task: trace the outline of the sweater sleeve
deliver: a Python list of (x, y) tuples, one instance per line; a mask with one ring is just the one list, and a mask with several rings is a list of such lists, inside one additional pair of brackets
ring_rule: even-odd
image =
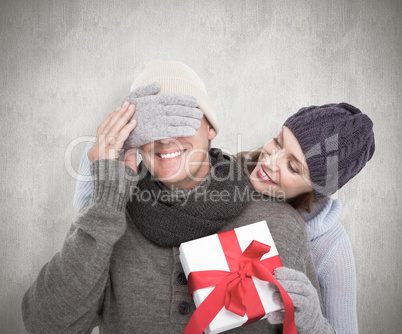
[[(318, 299), (317, 304), (318, 310), (312, 313), (306, 308), (299, 309), (295, 308), (295, 317), (297, 330), (299, 334), (310, 334), (314, 333), (325, 334), (331, 334), (335, 333), (334, 327), (330, 325), (328, 321), (324, 316), (323, 308), (320, 290), (319, 280), (318, 280), (312, 252), (307, 232), (305, 228), (305, 223), (295, 211), (296, 220), (297, 224), (291, 224), (290, 216), (286, 222), (288, 224), (282, 226), (282, 230), (286, 231), (284, 236), (288, 235), (287, 241), (288, 243), (287, 249), (289, 250), (283, 260), (284, 266), (291, 268), (304, 273), (307, 277), (315, 289), (315, 292)], [(293, 243), (289, 243), (291, 237), (296, 238)], [(299, 323), (297, 319), (304, 319), (303, 323)], [(304, 322), (308, 318), (308, 325)]]
[(351, 245), (346, 233), (339, 240), (337, 244), (332, 247), (331, 253), (327, 256), (327, 261), (323, 263), (319, 271), (319, 277), (321, 292), (325, 309), (325, 313), (328, 320), (335, 329), (337, 334), (354, 334), (358, 333), (358, 327), (356, 309), (356, 276), (354, 260)]
[(88, 206), (91, 200), (93, 190), (92, 179), (90, 169), (90, 162), (88, 158), (87, 154), (89, 150), (93, 146), (95, 142), (95, 137), (93, 140), (89, 141), (83, 152), (81, 157), (80, 162), (77, 181), (74, 195), (73, 204), (75, 210), (78, 211), (87, 206)]
[[(319, 279), (317, 276), (312, 254), (311, 249), (308, 241), (308, 247), (303, 247), (303, 249), (300, 249), (299, 254), (305, 254), (304, 261), (304, 271), (315, 289), (316, 289), (318, 298), (320, 303), (321, 316), (315, 319), (316, 323), (316, 328), (319, 328), (319, 334), (332, 334), (336, 333), (334, 326), (333, 326), (325, 316), (324, 305), (324, 300), (320, 297), (322, 297), (320, 289)], [(304, 334), (303, 332), (298, 329), (298, 334)], [(309, 334), (311, 333), (304, 333)], [(302, 245), (305, 246), (305, 244)]]
[[(293, 225), (288, 224), (283, 226), (282, 229), (286, 229), (285, 235), (297, 235), (296, 243), (290, 245), (291, 252), (290, 253), (291, 256), (287, 255), (292, 259), (289, 264), (285, 263), (283, 264), (304, 273), (317, 291), (320, 297), (320, 288), (315, 265), (312, 251), (306, 228), (306, 224), (297, 212), (292, 212), (294, 215), (296, 224), (292, 226)], [(321, 309), (323, 309), (321, 297), (320, 302)], [(296, 234), (295, 231), (300, 231)], [(295, 225), (297, 228), (296, 230)]]
[(90, 166), (93, 179), (94, 195), (89, 206), (80, 212), (78, 216), (71, 226), (61, 250), (42, 268), (36, 280), (24, 295), (22, 303), (22, 313), (25, 326), (29, 333), (89, 333), (98, 324), (103, 300), (103, 296), (108, 277), (110, 258), (112, 254), (114, 245), (122, 236), (126, 228), (125, 209), (129, 196), (131, 186), (135, 186), (137, 174), (124, 163), (113, 160), (95, 160)]

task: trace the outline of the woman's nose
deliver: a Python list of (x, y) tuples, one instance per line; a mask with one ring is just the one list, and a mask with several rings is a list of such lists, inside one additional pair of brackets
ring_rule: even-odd
[(270, 155), (266, 155), (263, 160), (263, 164), (267, 165), (273, 172), (275, 172), (279, 171), (278, 162), (279, 164), (280, 154), (282, 153), (281, 150), (277, 150), (273, 149)]

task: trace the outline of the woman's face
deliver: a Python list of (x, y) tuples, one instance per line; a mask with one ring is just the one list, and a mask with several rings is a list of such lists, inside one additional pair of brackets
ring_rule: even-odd
[(310, 175), (307, 164), (302, 150), (298, 141), (291, 131), (287, 127), (283, 127), (280, 133), (274, 138), (265, 144), (259, 157), (257, 166), (252, 172), (250, 176), (250, 181), (256, 190), (271, 197), (283, 198), (289, 200), (299, 195), (312, 191)]

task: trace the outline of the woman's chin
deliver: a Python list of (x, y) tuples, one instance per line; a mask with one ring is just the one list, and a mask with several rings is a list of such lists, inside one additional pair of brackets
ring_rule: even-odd
[(252, 185), (256, 191), (257, 191), (267, 196), (283, 200), (285, 200), (286, 196), (282, 190), (278, 189), (278, 187), (276, 186), (270, 185), (264, 182), (257, 179), (253, 179), (255, 180), (250, 180)]

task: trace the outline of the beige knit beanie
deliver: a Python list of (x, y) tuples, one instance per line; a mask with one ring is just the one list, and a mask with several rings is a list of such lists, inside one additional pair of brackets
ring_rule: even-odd
[(209, 98), (204, 84), (195, 72), (188, 66), (180, 62), (172, 61), (152, 61), (147, 64), (145, 68), (134, 81), (131, 87), (130, 91), (132, 91), (138, 87), (153, 82), (157, 82), (161, 85), (161, 89), (158, 94), (170, 94), (191, 95), (197, 99), (198, 103), (198, 108), (202, 110), (203, 113), (218, 134), (219, 129), (214, 106)]

